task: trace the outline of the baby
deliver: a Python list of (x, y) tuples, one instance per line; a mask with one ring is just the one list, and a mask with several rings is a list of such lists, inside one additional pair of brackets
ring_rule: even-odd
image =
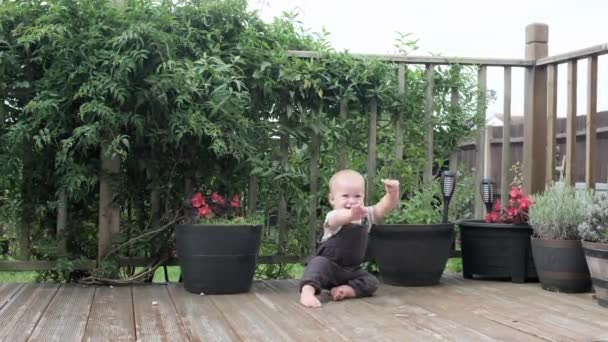
[(394, 208), (398, 206), (400, 201), (398, 180), (384, 180), (386, 194), (377, 204), (371, 207), (364, 207), (365, 181), (361, 174), (352, 170), (341, 170), (332, 176), (329, 183), (329, 201), (333, 209), (327, 214), (323, 226), (324, 233), (321, 242), (314, 255), (307, 265), (300, 283), (300, 303), (307, 307), (320, 307), (321, 303), (316, 296), (323, 289), (330, 289), (332, 299), (336, 301), (350, 298), (371, 296), (378, 287), (378, 280), (371, 274), (360, 267), (365, 255), (368, 239), (368, 234), (373, 223), (379, 222)]

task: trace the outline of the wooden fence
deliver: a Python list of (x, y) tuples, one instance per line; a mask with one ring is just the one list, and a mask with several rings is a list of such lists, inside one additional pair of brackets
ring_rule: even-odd
[[(511, 109), (511, 70), (515, 67), (525, 68), (524, 119), (521, 158), (523, 165), (524, 186), (528, 193), (540, 192), (553, 177), (556, 163), (554, 156), (558, 144), (555, 138), (556, 126), (557, 64), (568, 63), (568, 117), (565, 124), (566, 180), (572, 184), (577, 177), (576, 162), (579, 158), (576, 149), (576, 84), (577, 76), (576, 61), (585, 58), (589, 60), (587, 119), (585, 123), (585, 183), (592, 188), (596, 177), (598, 144), (595, 134), (587, 134), (596, 130), (597, 88), (597, 56), (608, 53), (608, 43), (548, 58), (548, 26), (543, 24), (531, 24), (526, 27), (525, 59), (505, 59), (454, 57), (428, 57), (393, 55), (356, 55), (362, 58), (375, 58), (398, 64), (399, 92), (406, 95), (405, 69), (410, 65), (425, 65), (427, 79), (425, 114), (427, 125), (425, 129), (425, 142), (428, 160), (433, 160), (433, 133), (431, 119), (434, 113), (433, 86), (433, 74), (435, 65), (478, 65), (478, 88), (480, 95), (477, 102), (477, 110), (485, 114), (486, 109), (487, 67), (498, 66), (504, 69), (504, 129), (502, 135), (506, 140), (511, 141), (510, 119)], [(317, 230), (318, 177), (319, 145), (317, 136), (311, 138), (311, 156), (310, 245), (313, 241), (313, 232)], [(376, 173), (376, 140), (378, 104), (373, 97), (369, 102), (368, 182), (372, 184)], [(115, 214), (119, 208), (113, 208), (112, 203), (100, 202), (100, 227), (108, 227), (109, 231), (99, 232), (99, 256), (103, 255), (109, 246), (113, 227), (118, 227)], [(22, 270), (51, 269), (56, 265), (50, 261), (18, 261), (14, 262), (0, 262), (0, 270)], [(484, 176), (484, 145), (486, 129), (481, 129), (476, 145), (476, 181), (477, 187)], [(279, 242), (285, 246), (287, 227), (286, 197), (283, 192), (278, 214)], [(262, 256), (260, 263), (290, 262), (301, 260), (301, 256), (285, 256), (281, 247), (278, 256)], [(508, 170), (513, 162), (510, 158), (501, 158), (500, 165), (502, 184), (507, 183)], [(304, 51), (290, 51), (293, 58), (318, 58), (320, 54)], [(281, 136), (281, 147), (284, 161), (287, 157), (289, 136)], [(482, 216), (482, 207), (479, 191), (475, 191), (476, 216)], [(112, 173), (117, 168), (111, 159), (101, 164), (106, 173)], [(400, 112), (396, 131), (397, 137), (402, 137), (401, 132), (403, 125), (407, 125)], [(501, 156), (512, 156), (511, 144), (501, 145)], [(146, 265), (148, 261), (141, 259), (124, 260), (128, 265)], [(432, 163), (428, 163), (423, 177), (427, 182), (432, 176)], [(346, 102), (341, 108), (341, 117), (345, 117), (349, 106)], [(111, 189), (102, 187), (102, 191), (107, 191), (102, 198), (112, 198)], [(452, 104), (458, 105), (458, 91), (453, 91)], [(90, 260), (85, 268), (94, 265), (96, 261)], [(507, 187), (502, 187), (501, 191), (506, 198)], [(368, 198), (372, 197), (372, 187), (368, 191)], [(402, 146), (398, 143), (396, 147), (396, 154)], [(254, 190), (256, 185), (254, 178), (251, 183)], [(102, 162), (106, 157), (102, 153)]]
[[(503, 151), (503, 127), (487, 127), (485, 146), (489, 146), (489, 150), (486, 154), (485, 168), (489, 178), (496, 180), (497, 186), (501, 187)], [(578, 115), (575, 121), (576, 126), (575, 130), (576, 134), (574, 165), (575, 183), (585, 182), (586, 170), (586, 121), (587, 115)], [(555, 182), (565, 175), (567, 133), (568, 120), (564, 117), (556, 120), (554, 169), (550, 179)], [(524, 123), (511, 124), (510, 135), (510, 154), (508, 158), (512, 164), (523, 161)], [(453, 160), (457, 160), (459, 166), (469, 169), (475, 169), (477, 158), (476, 143), (472, 141), (460, 145), (460, 150), (456, 152)], [(608, 111), (596, 113), (596, 151), (608, 151)], [(608, 183), (608, 154), (602, 153), (596, 153), (592, 183)], [(515, 176), (513, 172), (508, 172), (506, 178), (509, 184)]]

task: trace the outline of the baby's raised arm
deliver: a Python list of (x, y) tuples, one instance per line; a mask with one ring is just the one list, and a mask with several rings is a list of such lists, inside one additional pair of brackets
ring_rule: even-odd
[(393, 209), (399, 206), (400, 201), (399, 184), (399, 180), (387, 179), (384, 182), (384, 184), (386, 193), (378, 203), (372, 207), (373, 211), (373, 217), (376, 222), (382, 222), (383, 218)]

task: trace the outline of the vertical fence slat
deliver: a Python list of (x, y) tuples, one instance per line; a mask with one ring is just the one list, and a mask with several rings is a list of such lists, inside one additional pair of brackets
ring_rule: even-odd
[(424, 169), (423, 178), (424, 183), (429, 183), (432, 179), (432, 173), (434, 157), (433, 150), (433, 114), (434, 108), (433, 97), (434, 79), (433, 81), (434, 73), (434, 64), (426, 64), (426, 83), (425, 106), (425, 126), (426, 130), (424, 138), (424, 142), (427, 149), (426, 158), (426, 164)]
[(67, 207), (68, 201), (67, 193), (65, 188), (60, 188), (58, 195), (57, 220), (56, 233), (56, 237), (58, 245), (58, 256), (65, 256), (67, 251), (66, 248), (66, 231), (67, 225), (68, 211)]
[(565, 167), (566, 181), (567, 184), (574, 185), (576, 181), (575, 149), (576, 139), (576, 128), (577, 94), (577, 61), (568, 61), (568, 74), (567, 105), (566, 150), (566, 163)]
[(552, 185), (556, 164), (556, 135), (557, 113), (557, 99), (558, 77), (558, 70), (557, 65), (553, 64), (547, 65), (547, 124), (546, 167), (546, 186)]
[(111, 178), (120, 172), (120, 160), (118, 156), (112, 156), (108, 155), (108, 145), (102, 144), (100, 155), (101, 161), (101, 168), (99, 186), (99, 214), (98, 237), (98, 262), (102, 259), (111, 247), (111, 241), (112, 235), (119, 232), (120, 222), (120, 208), (115, 206), (114, 201), (114, 191), (112, 187), (112, 182)]
[[(350, 153), (349, 153), (347, 144), (342, 144), (338, 157), (338, 169), (345, 169), (350, 167), (349, 157)], [(345, 124), (347, 120), (348, 112), (348, 99), (344, 96), (340, 101), (340, 111), (339, 116), (341, 124)]]
[(586, 144), (585, 183), (587, 189), (595, 188), (596, 143), (597, 145), (596, 128), (597, 104), (598, 70), (598, 56), (593, 56), (588, 58), (587, 99), (586, 135)]
[[(403, 160), (404, 138), (403, 134), (404, 117), (405, 115), (404, 110), (400, 110), (398, 114), (397, 120), (395, 122), (395, 137), (396, 141), (395, 146), (395, 156), (396, 160)], [(406, 95), (406, 65), (402, 63), (398, 63), (398, 93), (400, 98), (404, 99)]]
[(317, 226), (317, 214), (319, 186), (319, 178), (320, 140), (320, 136), (318, 132), (312, 132), (310, 151), (311, 149), (310, 180), (310, 192), (309, 235), (309, 247), (311, 252), (314, 251), (315, 245)]
[(377, 114), (378, 106), (377, 99), (374, 97), (370, 99), (369, 106), (369, 143), (368, 154), (367, 193), (366, 197), (368, 203), (372, 203), (374, 201), (375, 191), (376, 159), (376, 155), (377, 149), (376, 143), (377, 129)]
[[(452, 86), (451, 88), (450, 101), (450, 105), (452, 113), (460, 112), (460, 95), (458, 86)], [(449, 163), (449, 170), (455, 172), (457, 171), (458, 163), (458, 148), (459, 150), (458, 143), (454, 151), (451, 152)]]
[(504, 90), (503, 107), (502, 150), (501, 173), (501, 203), (503, 208), (506, 208), (509, 189), (509, 171), (512, 162), (511, 159), (511, 91), (512, 67), (504, 67)]
[(475, 217), (479, 218), (484, 216), (484, 207), (479, 190), (481, 182), (484, 177), (484, 172), (485, 142), (486, 102), (487, 66), (480, 66), (478, 70), (478, 76), (477, 83), (478, 89), (477, 110), (478, 114), (482, 116), (483, 120), (480, 127), (476, 143), (476, 162), (475, 183), (475, 187), (473, 190), (475, 194)]
[(257, 202), (259, 186), (258, 180), (257, 176), (253, 175), (250, 175), (249, 179), (248, 194), (248, 200), (247, 215), (250, 216), (254, 215), (255, 212), (257, 207)]
[[(523, 185), (526, 192), (532, 194), (543, 191), (545, 187), (546, 165), (546, 136), (547, 132), (546, 121), (547, 80), (545, 66), (532, 66), (525, 69), (524, 116), (524, 142), (523, 167)], [(548, 56), (548, 28), (546, 24), (535, 23), (526, 27), (525, 59), (536, 60)]]
[[(278, 235), (279, 255), (284, 255), (286, 250), (287, 234), (287, 201), (285, 189), (282, 185), (279, 190), (279, 202), (277, 223), (278, 227)], [(281, 169), (283, 172), (287, 169), (289, 160), (289, 142), (290, 138), (284, 123), (280, 137), (280, 147)], [(287, 117), (291, 117), (293, 109), (292, 105), (287, 105)]]

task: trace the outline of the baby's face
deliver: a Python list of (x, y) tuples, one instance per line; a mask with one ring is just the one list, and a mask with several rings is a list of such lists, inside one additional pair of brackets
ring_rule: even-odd
[(344, 208), (349, 209), (356, 205), (363, 207), (364, 205), (364, 197), (365, 187), (364, 182), (362, 179), (355, 177), (341, 177), (335, 181), (331, 189), (329, 199), (330, 203), (334, 209), (340, 209)]

